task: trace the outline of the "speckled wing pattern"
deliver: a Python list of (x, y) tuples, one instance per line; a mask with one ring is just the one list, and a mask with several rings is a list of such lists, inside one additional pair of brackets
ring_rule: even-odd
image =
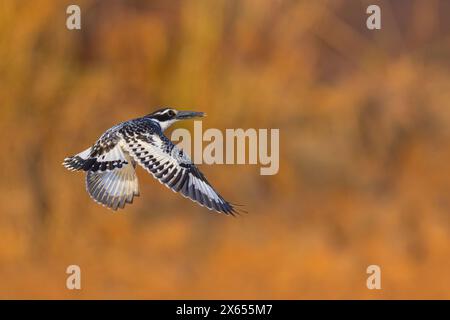
[(93, 146), (78, 154), (72, 157), (66, 158), (63, 163), (66, 168), (73, 171), (80, 170), (86, 171), (86, 187), (87, 191), (93, 200), (111, 209), (116, 210), (124, 207), (126, 203), (132, 203), (135, 196), (139, 196), (139, 189), (138, 180), (135, 171), (135, 162), (121, 147), (122, 138), (118, 134), (118, 127), (114, 127), (106, 132)]
[(132, 203), (134, 196), (139, 196), (139, 188), (134, 166), (130, 164), (128, 164), (119, 169), (100, 171), (88, 171), (86, 177), (86, 188), (90, 196), (95, 201), (116, 211), (119, 208), (124, 208), (126, 203)]
[(162, 133), (158, 134), (141, 133), (136, 135), (127, 137), (124, 149), (132, 156), (134, 160), (156, 178), (160, 182), (175, 192), (179, 192), (184, 196), (211, 210), (215, 210), (222, 213), (234, 215), (236, 212), (232, 205), (216, 192), (205, 177), (182, 150), (178, 148), (166, 137)]

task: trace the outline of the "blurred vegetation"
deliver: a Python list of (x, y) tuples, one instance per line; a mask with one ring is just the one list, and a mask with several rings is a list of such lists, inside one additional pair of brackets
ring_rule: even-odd
[[(375, 1), (382, 7), (382, 31), (370, 31), (365, 28), (366, 8), (373, 1), (271, 1), (267, 0), (163, 1), (75, 1), (82, 9), (82, 31), (70, 31), (65, 28), (66, 7), (74, 1), (21, 1), (5, 0), (0, 3), (0, 133), (2, 137), (0, 196), (0, 298), (439, 298), (450, 298), (450, 197), (450, 107), (450, 2), (445, 0)], [(208, 112), (203, 128), (280, 128), (280, 174), (260, 177), (257, 165), (201, 165), (201, 169), (226, 199), (247, 205), (248, 214), (236, 219), (212, 213), (169, 191), (140, 169), (141, 198), (116, 215), (91, 201), (84, 188), (84, 175), (67, 172), (61, 165), (62, 159), (89, 146), (104, 130), (121, 121), (148, 114), (161, 105)], [(66, 266), (78, 263), (82, 271), (82, 292), (71, 292), (65, 288)], [(366, 289), (366, 269), (371, 263), (382, 266), (382, 290), (375, 292)]]

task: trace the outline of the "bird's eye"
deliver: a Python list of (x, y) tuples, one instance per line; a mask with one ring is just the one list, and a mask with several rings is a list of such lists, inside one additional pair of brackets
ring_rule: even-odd
[(171, 110), (169, 110), (167, 114), (171, 117), (175, 116), (175, 112)]

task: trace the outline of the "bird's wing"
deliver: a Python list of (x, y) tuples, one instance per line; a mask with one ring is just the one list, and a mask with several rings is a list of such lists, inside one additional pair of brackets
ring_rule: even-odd
[(72, 157), (66, 158), (62, 164), (69, 170), (82, 170), (87, 172), (86, 177), (86, 188), (89, 194), (94, 201), (114, 210), (124, 207), (126, 203), (132, 203), (134, 196), (139, 196), (139, 187), (137, 177), (135, 171), (135, 161), (122, 149), (120, 140), (111, 142), (99, 140), (94, 146)]
[(86, 177), (86, 188), (89, 194), (94, 201), (114, 210), (124, 207), (126, 203), (132, 203), (134, 196), (139, 196), (139, 187), (137, 178), (134, 167), (131, 162), (121, 168), (117, 168), (112, 170), (102, 171), (88, 171)]
[(163, 184), (175, 192), (179, 192), (184, 196), (211, 210), (227, 214), (235, 215), (236, 211), (232, 205), (228, 202), (218, 193), (214, 189), (199, 170), (182, 150), (178, 148), (166, 137), (162, 134), (145, 135), (141, 134), (133, 137), (128, 137), (123, 147), (133, 158), (136, 162), (144, 168)]

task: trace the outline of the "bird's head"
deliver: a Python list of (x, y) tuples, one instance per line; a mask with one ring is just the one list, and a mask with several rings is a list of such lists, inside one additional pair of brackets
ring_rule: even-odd
[(203, 112), (187, 111), (179, 111), (175, 109), (171, 108), (164, 108), (156, 111), (148, 115), (147, 117), (158, 122), (161, 127), (163, 131), (175, 122), (181, 120), (190, 119), (199, 117), (203, 117), (205, 115)]

